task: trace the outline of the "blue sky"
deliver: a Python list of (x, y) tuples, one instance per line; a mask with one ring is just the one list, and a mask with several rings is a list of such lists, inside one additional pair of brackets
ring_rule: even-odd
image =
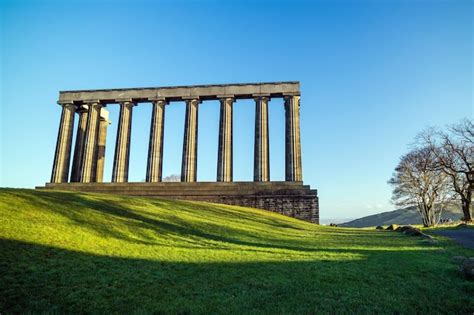
[[(301, 126), (304, 182), (319, 190), (322, 218), (351, 218), (393, 209), (390, 203), (391, 189), (386, 183), (399, 159), (418, 132), (430, 125), (442, 126), (473, 115), (473, 1), (221, 1), (164, 2), (140, 1), (0, 1), (1, 27), (0, 186), (31, 188), (49, 181), (61, 108), (55, 104), (60, 90), (280, 81), (301, 81)], [(252, 180), (253, 158), (254, 102), (238, 101), (234, 108), (234, 176), (236, 180)], [(199, 109), (198, 181), (214, 181), (216, 176), (219, 107), (217, 102), (204, 102)], [(180, 170), (184, 116), (184, 103), (174, 103), (166, 108), (164, 160), (164, 175), (177, 174)], [(145, 177), (151, 105), (143, 104), (134, 108), (130, 170), (130, 181), (142, 181)], [(271, 179), (284, 179), (284, 113), (282, 100), (275, 99), (270, 102), (270, 135)], [(106, 156), (106, 180), (110, 181), (119, 107), (109, 105), (112, 123), (109, 129)]]

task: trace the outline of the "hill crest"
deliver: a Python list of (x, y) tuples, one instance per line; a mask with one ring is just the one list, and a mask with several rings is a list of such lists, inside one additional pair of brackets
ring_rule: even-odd
[[(379, 226), (394, 224), (402, 225), (415, 224), (422, 224), (420, 217), (416, 208), (414, 207), (405, 208), (389, 211), (367, 216), (339, 224), (337, 226), (346, 227), (352, 227), (359, 228), (375, 226)], [(458, 220), (462, 217), (462, 213), (460, 208), (455, 206), (451, 206), (442, 213), (442, 218), (450, 219), (454, 221)]]

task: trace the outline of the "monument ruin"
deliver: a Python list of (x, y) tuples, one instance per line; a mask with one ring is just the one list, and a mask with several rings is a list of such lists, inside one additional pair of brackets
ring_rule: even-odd
[[(62, 110), (51, 179), (42, 189), (48, 189), (104, 193), (195, 200), (252, 207), (268, 210), (315, 223), (319, 223), (319, 211), (317, 191), (303, 184), (301, 158), (300, 129), (300, 95), (299, 82), (273, 82), (267, 83), (232, 84), (120, 89), (60, 91), (58, 103)], [(233, 182), (233, 105), (239, 99), (255, 99), (254, 182)], [(217, 175), (216, 182), (197, 182), (198, 112), (200, 102), (219, 99), (220, 105)], [(186, 102), (181, 175), (181, 182), (162, 182), (163, 146), (165, 109), (171, 102)], [(146, 182), (128, 182), (131, 128), (133, 107), (143, 103), (152, 103), (152, 110), (146, 178)], [(283, 98), (285, 111), (285, 181), (270, 181), (269, 136), (268, 107), (270, 99)], [(120, 109), (111, 182), (103, 182), (105, 148), (107, 128), (109, 124), (108, 113), (104, 107), (118, 103)], [(78, 120), (71, 170), (70, 164), (75, 118), (77, 114)]]

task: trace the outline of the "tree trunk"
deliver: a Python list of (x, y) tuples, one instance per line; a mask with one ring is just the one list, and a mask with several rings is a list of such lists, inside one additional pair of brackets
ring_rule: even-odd
[(464, 221), (468, 222), (472, 221), (471, 204), (472, 192), (470, 191), (469, 190), (465, 199), (463, 196), (462, 201), (462, 209), (464, 216)]
[(422, 211), (421, 210), (422, 215), (422, 219), (424, 227), (429, 227), (434, 225), (434, 223), (432, 219), (432, 216), (431, 207), (426, 205), (422, 205), (421, 207)]

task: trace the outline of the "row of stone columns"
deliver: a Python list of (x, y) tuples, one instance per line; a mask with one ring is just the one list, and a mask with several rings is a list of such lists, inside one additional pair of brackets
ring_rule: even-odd
[[(108, 121), (108, 114), (99, 101), (93, 101), (84, 105), (62, 104), (62, 113), (51, 180), (52, 184), (68, 182), (69, 167), (75, 112), (79, 117), (71, 176), (71, 182), (102, 182), (104, 167), (105, 144)], [(299, 106), (299, 96), (285, 96), (285, 181), (302, 181)], [(233, 104), (235, 100), (233, 96), (220, 96), (219, 142), (218, 147), (217, 181), (230, 183), (233, 179)], [(270, 181), (269, 148), (268, 110), (269, 95), (254, 95), (256, 100), (254, 158), (254, 181)], [(120, 111), (113, 166), (112, 182), (128, 182), (132, 113), (135, 104), (132, 99), (118, 100), (120, 106)], [(181, 177), (182, 182), (193, 182), (197, 181), (198, 109), (201, 102), (198, 98), (186, 99), (186, 108)], [(153, 104), (146, 177), (146, 182), (160, 182), (162, 177), (165, 105), (169, 103), (164, 99), (153, 99)]]

